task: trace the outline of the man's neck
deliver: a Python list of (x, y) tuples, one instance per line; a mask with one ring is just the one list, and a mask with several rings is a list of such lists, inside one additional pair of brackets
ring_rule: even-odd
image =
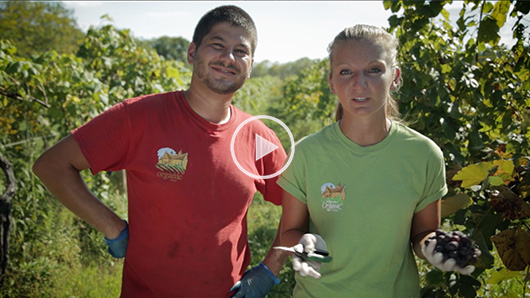
[(230, 105), (233, 97), (233, 93), (224, 95), (213, 92), (206, 88), (190, 88), (184, 91), (184, 95), (188, 103), (193, 110), (195, 112), (204, 119), (210, 122), (220, 124), (228, 122), (230, 115)]

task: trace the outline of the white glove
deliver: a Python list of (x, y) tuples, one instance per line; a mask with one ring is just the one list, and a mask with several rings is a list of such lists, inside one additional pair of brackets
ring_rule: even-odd
[[(323, 250), (327, 250), (326, 243), (320, 235), (307, 233), (303, 235), (298, 244), (293, 247), (296, 250), (300, 252), (313, 253), (316, 249)], [(304, 261), (299, 257), (293, 256), (292, 260), (293, 270), (298, 271), (301, 276), (310, 276), (317, 279), (321, 277), (321, 275), (319, 272), (322, 263), (314, 261)]]
[(443, 271), (455, 271), (465, 275), (469, 275), (475, 270), (475, 266), (471, 265), (468, 265), (463, 268), (457, 265), (455, 258), (448, 258), (444, 263), (443, 258), (443, 254), (440, 252), (433, 252), (437, 244), (437, 240), (430, 240), (427, 245), (423, 245), (421, 249), (424, 255), (428, 262), (429, 262), (434, 266), (438, 268)]

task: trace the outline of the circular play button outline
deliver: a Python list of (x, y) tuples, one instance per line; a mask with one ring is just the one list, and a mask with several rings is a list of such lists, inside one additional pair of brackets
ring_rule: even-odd
[[(279, 175), (284, 171), (285, 171), (292, 161), (295, 151), (295, 147), (294, 138), (291, 132), (287, 126), (280, 120), (272, 116), (266, 115), (256, 115), (258, 116), (253, 116), (243, 121), (236, 129), (231, 139), (230, 148), (231, 155), (234, 162), (238, 168), (240, 170), (248, 176), (257, 179), (269, 179), (275, 177)], [(289, 136), (291, 144), (291, 150), (287, 162), (278, 172), (271, 174), (262, 176), (251, 173), (242, 167), (235, 156), (234, 149), (235, 138), (243, 126), (252, 121), (256, 120), (258, 119), (268, 119), (273, 121), (281, 125), (287, 132)]]

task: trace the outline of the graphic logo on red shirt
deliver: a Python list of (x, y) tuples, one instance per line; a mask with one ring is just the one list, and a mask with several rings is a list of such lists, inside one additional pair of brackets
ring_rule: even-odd
[(341, 186), (339, 183), (336, 187), (333, 183), (325, 183), (321, 186), (322, 202), (322, 208), (329, 212), (333, 211), (334, 212), (340, 211), (342, 206), (344, 203), (346, 194), (345, 189), (346, 186)]
[(172, 148), (167, 147), (157, 150), (157, 155), (158, 161), (155, 167), (162, 171), (157, 173), (157, 177), (161, 177), (165, 180), (168, 179), (172, 181), (181, 180), (186, 171), (188, 160), (188, 153), (183, 153), (181, 148), (177, 154)]

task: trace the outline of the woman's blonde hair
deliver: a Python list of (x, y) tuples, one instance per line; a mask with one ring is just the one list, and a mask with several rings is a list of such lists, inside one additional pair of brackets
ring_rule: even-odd
[[(398, 67), (397, 62), (398, 47), (399, 43), (395, 37), (382, 28), (374, 26), (361, 24), (346, 28), (337, 35), (328, 47), (330, 66), (332, 65), (333, 51), (336, 46), (344, 42), (366, 40), (378, 45), (385, 50), (389, 64), (392, 65), (393, 72)], [(394, 120), (399, 120), (399, 108), (397, 102), (390, 93), (387, 97), (386, 116)], [(338, 101), (335, 114), (335, 119), (338, 121), (342, 119), (343, 115), (343, 106)], [(398, 89), (397, 85), (394, 92)]]

